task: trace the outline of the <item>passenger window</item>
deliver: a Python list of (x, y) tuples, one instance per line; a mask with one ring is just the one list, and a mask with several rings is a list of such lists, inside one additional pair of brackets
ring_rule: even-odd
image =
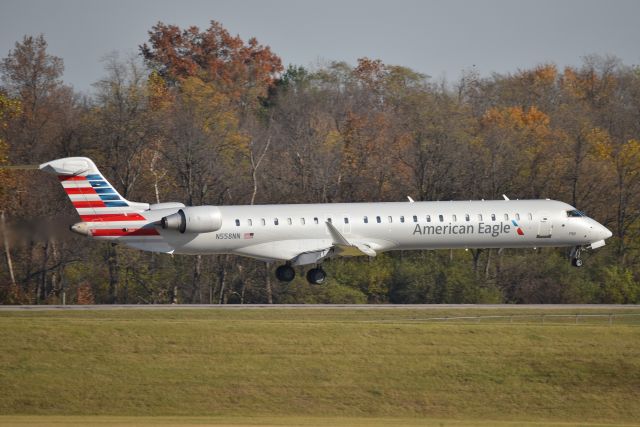
[(515, 216), (516, 220), (520, 220), (520, 216), (519, 213), (516, 213)]
[(528, 216), (529, 220), (533, 220), (532, 213), (528, 213)]
[(444, 222), (444, 217), (441, 213), (439, 216), (439, 220), (440, 222)]
[(327, 222), (330, 223), (332, 223), (332, 219), (330, 216), (328, 219), (327, 217)]
[(261, 218), (261, 223), (264, 227), (266, 225), (266, 221), (265, 218)]
[(376, 216), (376, 219), (377, 223), (381, 223), (381, 218), (380, 216)]
[(391, 223), (392, 223), (392, 216), (388, 216), (388, 222)]
[(418, 219), (416, 215), (413, 215), (413, 222), (416, 223), (418, 222)]
[(301, 225), (305, 225), (305, 218), (303, 217), (299, 219), (301, 220), (300, 221)]
[(454, 213), (454, 215), (452, 215), (452, 221), (455, 222), (457, 221), (457, 217)]
[(431, 218), (430, 215), (426, 215), (426, 220), (427, 222), (431, 222)]
[(509, 215), (508, 214), (504, 214), (504, 218), (507, 222), (509, 219)]
[(292, 225), (292, 220), (291, 218), (287, 218), (287, 221), (288, 225)]
[(466, 221), (470, 221), (470, 216), (469, 214), (465, 214), (465, 219)]
[(483, 216), (482, 214), (478, 214), (478, 220), (481, 221), (483, 220)]
[(366, 224), (368, 224), (368, 217), (366, 216), (363, 217), (363, 222)]
[(248, 219), (247, 221), (249, 226), (252, 226), (252, 219)]
[(348, 217), (345, 217), (344, 219), (344, 223), (347, 224), (349, 224), (349, 220)]
[(496, 221), (496, 216), (495, 214), (491, 214), (491, 219), (492, 221)]
[(274, 225), (279, 225), (279, 221), (278, 218), (274, 218)]
[(319, 221), (317, 217), (314, 217), (314, 222), (315, 224), (319, 224)]
[(240, 226), (240, 221), (241, 220), (237, 219), (235, 221), (236, 226)]
[(405, 218), (404, 216), (400, 216), (400, 222), (403, 223), (405, 222)]

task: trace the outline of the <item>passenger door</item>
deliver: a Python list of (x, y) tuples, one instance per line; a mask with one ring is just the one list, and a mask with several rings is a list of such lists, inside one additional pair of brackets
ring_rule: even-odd
[(548, 214), (542, 214), (538, 225), (538, 229), (537, 238), (551, 238), (553, 226), (552, 221)]

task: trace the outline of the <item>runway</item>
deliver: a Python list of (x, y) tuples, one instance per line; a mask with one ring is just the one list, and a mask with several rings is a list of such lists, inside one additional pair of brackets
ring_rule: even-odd
[(610, 309), (621, 310), (640, 310), (640, 305), (612, 304), (525, 304), (521, 305), (511, 304), (382, 304), (246, 304), (152, 304), (145, 305), (139, 304), (124, 305), (120, 304), (114, 305), (0, 305), (0, 311), (89, 311), (112, 310), (275, 310), (315, 309), (320, 310), (431, 310), (454, 309), (485, 310), (549, 310), (605, 310)]

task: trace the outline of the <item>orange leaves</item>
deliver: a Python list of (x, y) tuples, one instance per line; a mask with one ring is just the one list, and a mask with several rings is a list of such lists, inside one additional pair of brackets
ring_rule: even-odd
[(526, 82), (530, 87), (549, 86), (554, 84), (558, 77), (558, 71), (555, 64), (545, 64), (535, 67), (534, 69), (521, 71), (515, 77)]
[(594, 67), (588, 67), (578, 70), (572, 67), (566, 67), (562, 77), (562, 84), (566, 91), (576, 98), (589, 101), (595, 104), (600, 103), (611, 95), (616, 85), (616, 77), (607, 71), (599, 72)]
[(176, 26), (159, 23), (149, 31), (149, 45), (145, 44), (140, 47), (141, 53), (150, 65), (164, 77), (176, 83), (180, 78), (197, 77), (207, 82), (214, 82), (236, 100), (242, 98), (250, 88), (257, 89), (251, 95), (255, 97), (265, 96), (269, 86), (273, 85), (277, 74), (283, 70), (280, 58), (271, 52), (270, 48), (259, 44), (255, 38), (250, 39), (246, 45), (239, 36), (233, 36), (217, 22), (212, 21), (210, 26), (204, 33), (194, 26), (182, 31)]
[(482, 119), (482, 124), (489, 127), (494, 126), (504, 129), (509, 129), (517, 131), (529, 131), (537, 133), (541, 137), (549, 134), (550, 117), (546, 114), (534, 106), (532, 106), (527, 110), (521, 107), (505, 107), (501, 108), (493, 107), (486, 111)]
[(363, 83), (370, 89), (376, 89), (381, 83), (387, 71), (387, 67), (379, 59), (373, 60), (365, 57), (358, 59), (358, 65), (353, 71), (354, 76)]

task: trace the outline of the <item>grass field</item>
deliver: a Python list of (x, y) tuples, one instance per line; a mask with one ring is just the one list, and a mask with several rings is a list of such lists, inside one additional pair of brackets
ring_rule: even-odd
[[(45, 425), (291, 425), (321, 426), (446, 425), (640, 425), (640, 316), (616, 316), (610, 325), (608, 317), (553, 317), (561, 313), (536, 310), (514, 312), (514, 318), (431, 320), (435, 317), (510, 315), (509, 308), (495, 311), (421, 310), (218, 310), (0, 312), (0, 423), (26, 426)], [(618, 314), (640, 314), (637, 310), (617, 310)], [(585, 314), (604, 313), (597, 310), (581, 310)]]

